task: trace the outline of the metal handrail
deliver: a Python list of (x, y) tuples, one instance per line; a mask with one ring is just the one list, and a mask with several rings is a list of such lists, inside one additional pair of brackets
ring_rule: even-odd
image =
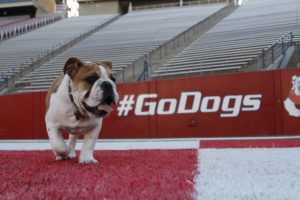
[[(166, 55), (168, 54), (167, 50), (170, 46), (174, 49), (175, 49), (176, 43), (176, 40), (178, 45), (179, 45), (178, 40), (182, 40), (185, 42), (184, 43), (190, 40), (190, 35), (194, 35), (196, 31), (198, 33), (197, 34), (211, 25), (209, 24), (216, 20), (216, 17), (225, 15), (232, 7), (232, 6), (237, 7), (232, 4), (229, 4), (215, 13), (207, 17), (199, 22), (195, 25), (192, 26), (180, 33), (178, 35), (171, 39), (166, 41), (155, 49), (151, 50), (151, 51), (132, 62), (132, 64), (128, 65), (128, 69), (129, 67), (133, 68), (132, 71), (131, 77), (135, 80), (137, 80), (134, 73), (136, 70), (136, 66), (139, 61), (144, 60), (146, 60), (144, 58), (148, 56), (149, 58), (149, 68), (151, 68), (151, 64), (152, 55), (156, 53), (159, 53), (159, 59), (162, 59), (164, 53)], [(119, 73), (119, 75), (121, 79), (120, 80), (124, 82), (126, 81), (125, 79), (126, 75), (125, 74), (125, 70), (124, 70)], [(140, 74), (142, 73), (144, 69), (143, 68)]]
[(145, 59), (144, 63), (144, 67), (142, 71), (139, 76), (138, 75), (137, 81), (143, 81), (148, 80), (149, 76), (149, 72), (148, 74), (149, 70), (149, 65), (147, 61)]
[(282, 63), (285, 58), (286, 52), (290, 47), (294, 45), (293, 39), (294, 37), (291, 31), (289, 33), (284, 35), (276, 42), (268, 48), (266, 49), (262, 49), (262, 52), (258, 54), (258, 68), (261, 69), (265, 69), (272, 64), (274, 64), (276, 59), (277, 59), (281, 56), (282, 56), (281, 60), (279, 62), (278, 66), (275, 68), (279, 69)]

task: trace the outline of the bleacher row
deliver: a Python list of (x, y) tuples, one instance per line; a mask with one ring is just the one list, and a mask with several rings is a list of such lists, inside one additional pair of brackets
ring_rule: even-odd
[[(240, 7), (195, 41), (157, 70), (153, 69), (152, 78), (159, 78), (197, 74), (220, 71), (235, 71), (243, 69), (257, 61), (257, 57), (263, 48), (267, 48), (288, 32), (293, 32), (294, 40), (299, 40), (299, 20), (297, 8), (300, 3), (294, 0), (249, 0), (246, 4)], [(227, 4), (209, 4), (197, 6), (140, 11), (135, 11), (122, 16), (95, 33), (60, 54), (25, 76), (15, 83), (22, 86), (18, 91), (46, 90), (54, 79), (61, 74), (64, 63), (70, 56), (75, 56), (87, 61), (98, 61), (109, 60), (113, 62), (114, 74), (122, 73), (131, 66), (133, 62), (143, 57), (192, 27), (224, 8)], [(39, 29), (5, 41), (0, 44), (0, 73), (11, 75), (15, 73), (42, 53), (56, 46), (94, 26), (102, 24), (113, 19), (117, 15), (99, 15), (93, 16), (65, 19)]]
[(17, 22), (26, 20), (30, 18), (30, 16), (28, 15), (21, 15), (19, 16), (3, 17), (1, 17), (0, 24), (0, 26), (1, 28), (5, 26), (17, 23)]

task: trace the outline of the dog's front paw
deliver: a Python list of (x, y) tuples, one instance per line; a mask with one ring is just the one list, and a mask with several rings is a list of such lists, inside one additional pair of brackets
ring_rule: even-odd
[(75, 150), (72, 149), (68, 155), (69, 158), (72, 159), (76, 157), (76, 153)]
[(56, 156), (56, 160), (58, 161), (63, 160), (70, 160), (71, 158), (67, 156)]
[(75, 150), (71, 150), (69, 154), (65, 156), (61, 156), (57, 155), (56, 158), (56, 160), (69, 160), (75, 158), (76, 156)]
[(84, 157), (80, 156), (79, 159), (79, 163), (83, 164), (94, 163), (98, 163), (98, 161), (92, 157)]

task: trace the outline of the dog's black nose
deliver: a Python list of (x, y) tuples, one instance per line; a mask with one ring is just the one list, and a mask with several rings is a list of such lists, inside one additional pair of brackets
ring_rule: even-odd
[(113, 87), (111, 83), (107, 81), (103, 81), (105, 82), (102, 82), (100, 86), (103, 92), (103, 96), (102, 101), (103, 104), (106, 104), (111, 105), (109, 104), (115, 103), (114, 100), (114, 96)]
[(113, 89), (113, 88), (111, 83), (107, 81), (105, 81), (101, 83), (101, 86), (100, 86), (103, 91), (112, 91)]

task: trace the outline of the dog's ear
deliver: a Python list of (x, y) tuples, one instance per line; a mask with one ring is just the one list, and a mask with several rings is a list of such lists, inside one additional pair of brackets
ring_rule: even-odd
[(70, 57), (72, 58), (69, 58), (66, 62), (64, 66), (64, 74), (68, 74), (70, 76), (71, 80), (76, 74), (80, 68), (81, 67), (84, 65), (82, 61), (79, 59), (75, 57)]
[(109, 68), (110, 69), (112, 69), (112, 62), (110, 61), (99, 61), (95, 62), (96, 64), (101, 65), (102, 65)]

